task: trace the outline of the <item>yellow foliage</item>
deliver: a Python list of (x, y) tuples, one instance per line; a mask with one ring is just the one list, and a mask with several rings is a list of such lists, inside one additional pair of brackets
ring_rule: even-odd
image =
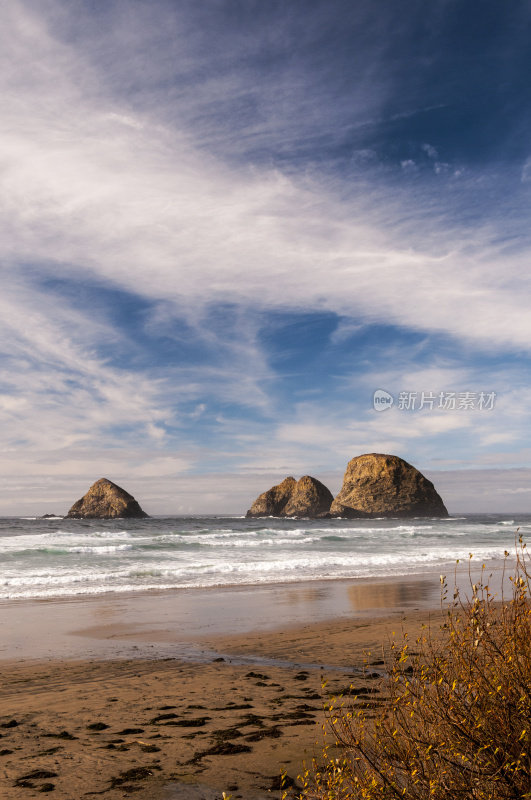
[(371, 719), (360, 698), (351, 696), (346, 704), (333, 699), (327, 708), (328, 727), (335, 746), (324, 750), (322, 762), (314, 761), (301, 777), (303, 788), (297, 796), (304, 800), (456, 800), (502, 800), (531, 798), (531, 661), (531, 623), (530, 576), (524, 542), (517, 544), (515, 572), (511, 583), (511, 598), (497, 602), (484, 581), (471, 585), (471, 598), (463, 599), (456, 588), (453, 601), (446, 607), (446, 581), (443, 577), (443, 619), (439, 628), (428, 627), (417, 642), (418, 653), (411, 654), (406, 643), (393, 645), (391, 662), (387, 664), (386, 699), (377, 718)]

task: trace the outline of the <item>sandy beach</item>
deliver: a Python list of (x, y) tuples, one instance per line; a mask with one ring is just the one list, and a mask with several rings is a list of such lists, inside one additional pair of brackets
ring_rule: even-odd
[[(231, 617), (231, 603), (236, 601), (233, 592), (192, 593), (187, 605), (197, 614), (197, 633), (176, 613), (171, 624), (170, 608), (183, 608), (183, 596), (176, 593), (125, 598), (86, 598), (79, 602), (5, 603), (2, 609), (3, 640), (2, 683), (0, 691), (0, 792), (5, 800), (37, 797), (48, 792), (60, 800), (103, 795), (111, 800), (132, 795), (142, 800), (214, 800), (226, 792), (235, 798), (255, 800), (279, 795), (278, 784), (281, 769), (295, 782), (305, 760), (319, 753), (326, 698), (352, 686), (378, 708), (383, 653), (394, 634), (400, 638), (404, 629), (413, 633), (431, 617), (437, 621), (434, 581), (409, 580), (406, 592), (403, 580), (273, 587), (261, 593), (257, 586), (237, 594), (240, 618)], [(350, 600), (349, 614), (337, 600), (343, 596)], [(223, 607), (224, 615), (212, 615), (212, 607)], [(292, 608), (279, 617), (278, 606)], [(203, 603), (204, 619), (198, 612)]]

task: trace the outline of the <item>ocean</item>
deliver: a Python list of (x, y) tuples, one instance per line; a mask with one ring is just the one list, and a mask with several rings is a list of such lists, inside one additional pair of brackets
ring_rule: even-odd
[(531, 515), (456, 515), (447, 519), (291, 520), (274, 518), (256, 519), (223, 516), (157, 517), (147, 519), (86, 520), (23, 518), (0, 518), (0, 599), (53, 598), (187, 588), (261, 585), (347, 578), (379, 578), (431, 573), (452, 574), (456, 559), (467, 560), (472, 552), (474, 564), (486, 563), (488, 568), (501, 565), (505, 550), (514, 553), (517, 527), (524, 538), (531, 530)]

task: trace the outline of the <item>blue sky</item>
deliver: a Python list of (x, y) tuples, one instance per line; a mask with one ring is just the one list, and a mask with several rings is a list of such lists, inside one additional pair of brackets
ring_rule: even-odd
[[(2, 438), (0, 513), (63, 511), (99, 477), (107, 476), (134, 493), (149, 513), (245, 512), (255, 495), (287, 475), (314, 474), (337, 492), (347, 460), (364, 452), (395, 452), (430, 475), (452, 511), (531, 510), (530, 244), (529, 205), (531, 185), (530, 7), (528, 2), (302, 0), (285, 2), (246, 0), (12, 0), (4, 6), (1, 30), (0, 225), (2, 252), (0, 411)], [(417, 393), (496, 393), (492, 409), (399, 408), (400, 392)], [(377, 413), (371, 399), (378, 388), (395, 397), (393, 408)]]

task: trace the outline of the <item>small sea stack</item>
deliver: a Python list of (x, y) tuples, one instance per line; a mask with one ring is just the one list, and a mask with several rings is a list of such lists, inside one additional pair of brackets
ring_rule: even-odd
[(447, 517), (448, 513), (443, 501), (432, 483), (417, 469), (396, 455), (370, 453), (353, 458), (347, 465), (342, 488), (331, 504), (330, 512), (332, 516), (358, 518), (369, 516), (414, 517)]
[(80, 519), (89, 518), (97, 519), (128, 518), (147, 518), (148, 516), (142, 509), (133, 496), (107, 478), (101, 478), (92, 485), (86, 494), (71, 507), (67, 515), (68, 518)]
[(329, 511), (333, 496), (326, 486), (316, 479), (310, 476), (304, 476), (297, 481), (291, 475), (258, 497), (247, 512), (246, 517), (278, 516), (283, 517), (318, 517), (324, 515)]

